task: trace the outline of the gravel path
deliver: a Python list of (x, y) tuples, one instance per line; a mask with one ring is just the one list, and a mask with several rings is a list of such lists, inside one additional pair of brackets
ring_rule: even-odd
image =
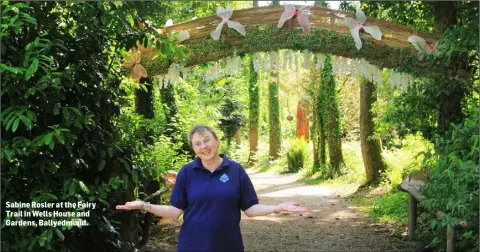
[[(313, 186), (303, 185), (295, 182), (298, 175), (294, 174), (281, 175), (270, 173), (257, 173), (249, 171), (250, 176), (262, 204), (275, 204), (287, 201), (298, 201), (303, 206), (309, 207), (310, 212), (306, 214), (292, 213), (281, 213), (249, 218), (243, 214), (241, 224), (245, 247), (245, 251), (410, 251), (423, 251), (418, 243), (408, 242), (405, 238), (392, 235), (394, 231), (385, 226), (374, 224), (367, 217), (346, 201), (346, 196), (354, 192), (356, 188), (347, 185), (338, 189), (334, 189), (323, 186)], [(161, 224), (156, 226), (152, 231), (151, 240), (147, 246), (147, 251), (175, 251), (178, 231), (181, 221), (171, 221), (163, 220)]]
[(287, 201), (297, 201), (310, 208), (309, 214), (287, 213), (272, 214), (265, 216), (250, 218), (243, 216), (241, 224), (246, 251), (410, 251), (421, 251), (416, 243), (407, 242), (404, 238), (391, 235), (394, 230), (372, 223), (368, 217), (357, 211), (355, 207), (346, 202), (345, 196), (357, 189), (347, 186), (337, 190), (322, 186), (309, 186), (296, 183), (297, 175), (282, 175), (267, 173), (249, 173), (254, 184), (261, 203), (266, 204), (274, 204)]

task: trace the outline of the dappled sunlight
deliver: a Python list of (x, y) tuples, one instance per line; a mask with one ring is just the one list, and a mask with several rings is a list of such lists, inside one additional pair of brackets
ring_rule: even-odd
[(246, 215), (242, 215), (242, 221), (248, 220), (251, 221), (268, 221), (278, 223), (283, 223), (287, 220), (281, 219), (278, 218), (278, 217), (271, 215), (265, 216), (247, 217)]
[(264, 197), (288, 197), (304, 195), (307, 196), (328, 196), (332, 195), (334, 191), (333, 192), (330, 188), (323, 186), (297, 186), (299, 187), (295, 187), (277, 191), (258, 195)]

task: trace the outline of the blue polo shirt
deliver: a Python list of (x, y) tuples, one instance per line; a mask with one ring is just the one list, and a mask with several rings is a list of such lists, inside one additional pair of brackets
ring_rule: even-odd
[(203, 167), (201, 161), (198, 157), (191, 162), (183, 166), (178, 173), (175, 185), (170, 198), (170, 204), (175, 207), (184, 210), (183, 217), (184, 221), (180, 231), (177, 248), (178, 251), (244, 251), (240, 228), (241, 210), (246, 210), (259, 202), (252, 183), (245, 170), (239, 163), (227, 159), (226, 155), (220, 155), (223, 159), (222, 163), (213, 173)]

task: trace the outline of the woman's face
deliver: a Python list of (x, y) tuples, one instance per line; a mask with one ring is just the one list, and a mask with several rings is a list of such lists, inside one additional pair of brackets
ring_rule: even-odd
[(211, 133), (207, 132), (204, 134), (197, 132), (195, 132), (192, 136), (191, 142), (195, 153), (202, 161), (211, 161), (215, 159), (218, 155), (218, 151), (219, 143), (213, 136)]

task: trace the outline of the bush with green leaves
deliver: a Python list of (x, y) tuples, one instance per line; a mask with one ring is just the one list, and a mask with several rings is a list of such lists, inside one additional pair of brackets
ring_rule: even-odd
[(421, 206), (426, 209), (426, 213), (432, 213), (439, 210), (445, 212), (446, 216), (436, 218), (432, 216), (425, 218), (420, 226), (420, 232), (423, 237), (432, 241), (430, 246), (444, 248), (446, 243), (446, 226), (454, 226), (457, 230), (457, 245), (461, 251), (479, 251), (479, 214), (478, 187), (479, 175), (478, 171), (479, 163), (479, 137), (478, 108), (473, 107), (463, 123), (451, 126), (452, 130), (446, 137), (438, 137), (435, 144), (436, 154), (428, 153), (424, 161), (424, 168), (430, 176), (424, 188), (423, 193), (427, 199), (421, 202)]
[(290, 173), (297, 172), (304, 167), (305, 162), (307, 154), (307, 143), (306, 141), (303, 137), (299, 139), (297, 138), (291, 139), (288, 141), (288, 145), (286, 148), (286, 152), (288, 168), (284, 172)]
[[(121, 52), (135, 46), (137, 40), (141, 41), (147, 36), (135, 24), (133, 16), (144, 11), (138, 3), (128, 2), (14, 2), (2, 1), (1, 33), (2, 77), (1, 122), (2, 202), (73, 202), (84, 201), (97, 203), (97, 207), (90, 211), (89, 225), (80, 228), (71, 226), (57, 227), (46, 226), (32, 227), (7, 226), (6, 206), (2, 205), (2, 251), (112, 251), (129, 248), (133, 250), (132, 243), (126, 242), (114, 226), (118, 224), (107, 217), (113, 212), (118, 199), (137, 188), (142, 180), (152, 179), (152, 168), (142, 142), (136, 140), (138, 127), (122, 127), (139, 121), (130, 119), (135, 117), (120, 117), (120, 107), (126, 103), (122, 98), (126, 95), (120, 84), (125, 73), (116, 71), (121, 65)], [(84, 208), (71, 211), (85, 212)]]

